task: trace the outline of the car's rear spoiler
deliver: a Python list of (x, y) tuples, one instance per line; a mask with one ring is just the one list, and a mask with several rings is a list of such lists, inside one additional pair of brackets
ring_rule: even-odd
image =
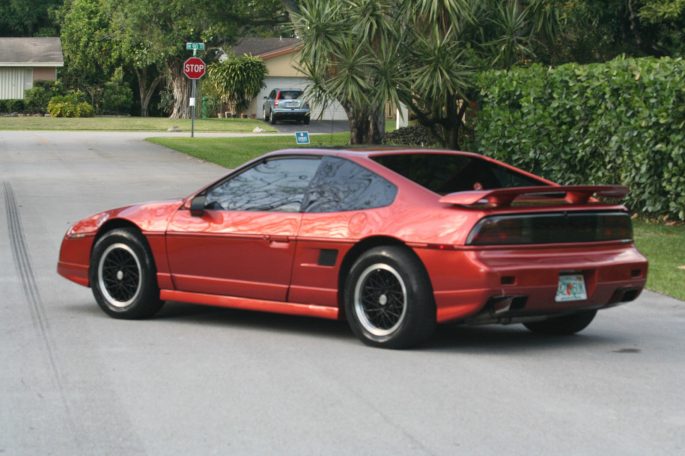
[(627, 187), (616, 185), (589, 185), (585, 186), (542, 186), (503, 188), (498, 189), (467, 191), (448, 194), (439, 199), (440, 203), (464, 206), (508, 207), (519, 197), (537, 196), (537, 199), (557, 199), (562, 198), (568, 204), (584, 204), (594, 197), (601, 197), (619, 199), (625, 197), (629, 191)]

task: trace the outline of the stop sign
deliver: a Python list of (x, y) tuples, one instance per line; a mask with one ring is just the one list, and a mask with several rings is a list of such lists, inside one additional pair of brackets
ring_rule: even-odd
[(204, 61), (200, 58), (196, 57), (191, 57), (184, 62), (183, 69), (184, 74), (190, 79), (200, 79), (205, 74), (206, 70), (206, 65)]

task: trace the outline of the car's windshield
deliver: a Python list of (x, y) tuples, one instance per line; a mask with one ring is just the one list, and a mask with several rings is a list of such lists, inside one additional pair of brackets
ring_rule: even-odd
[(296, 91), (292, 90), (294, 91), (281, 91), (280, 94), (279, 98), (285, 100), (292, 100), (297, 99), (304, 93), (301, 91)]
[(463, 191), (514, 187), (547, 185), (545, 183), (491, 162), (470, 156), (447, 154), (421, 154), (380, 155), (372, 158), (377, 162), (403, 176), (432, 191), (442, 195)]

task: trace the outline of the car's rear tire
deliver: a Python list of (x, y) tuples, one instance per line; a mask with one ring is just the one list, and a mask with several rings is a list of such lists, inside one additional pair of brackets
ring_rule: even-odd
[(273, 111), (270, 111), (269, 122), (272, 124), (276, 124), (276, 119), (274, 115)]
[(346, 316), (353, 333), (363, 342), (372, 346), (397, 349), (415, 346), (428, 339), (436, 328), (436, 312), (432, 289), (427, 273), (418, 259), (406, 248), (398, 246), (383, 246), (373, 248), (362, 254), (351, 267), (344, 286), (344, 300)]
[(306, 117), (308, 118), (305, 118), (303, 122), (305, 125), (309, 125), (310, 123), (310, 118)]
[(159, 297), (159, 290), (156, 278), (156, 268), (148, 246), (142, 235), (133, 228), (118, 228), (107, 232), (97, 240), (92, 251), (89, 275), (93, 294), (99, 306), (111, 317), (125, 319), (147, 318), (155, 314), (165, 304)]
[(597, 312), (596, 310), (591, 310), (560, 317), (555, 317), (536, 322), (524, 323), (526, 328), (535, 333), (550, 335), (571, 335), (581, 331), (587, 327), (593, 320)]

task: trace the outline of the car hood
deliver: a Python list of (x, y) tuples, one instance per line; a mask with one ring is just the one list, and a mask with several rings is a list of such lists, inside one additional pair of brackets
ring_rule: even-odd
[(102, 225), (111, 220), (123, 220), (128, 221), (136, 225), (144, 232), (164, 232), (172, 215), (182, 206), (184, 200), (180, 199), (172, 199), (174, 200), (157, 201), (149, 202), (127, 206), (100, 212), (76, 222), (69, 230), (68, 235), (84, 235), (96, 233)]

